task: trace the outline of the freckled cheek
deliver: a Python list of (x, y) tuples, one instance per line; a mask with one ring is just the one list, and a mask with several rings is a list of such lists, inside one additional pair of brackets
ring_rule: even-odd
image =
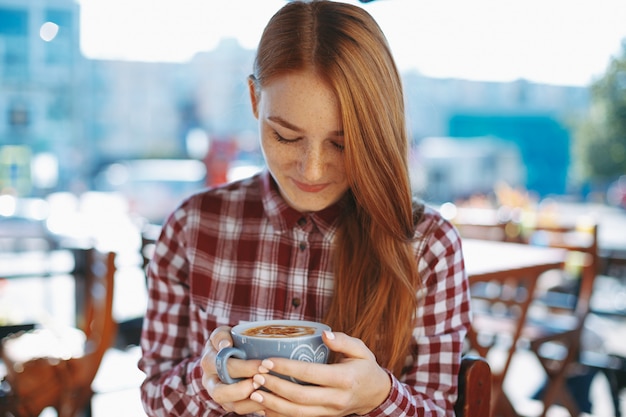
[(277, 146), (274, 144), (269, 144), (265, 143), (263, 146), (263, 151), (265, 158), (267, 162), (270, 166), (279, 167), (287, 167), (297, 162), (297, 152), (293, 152), (292, 147), (286, 146)]
[(337, 173), (340, 175), (345, 178), (346, 174), (346, 170), (345, 161), (344, 155), (337, 155), (332, 159), (331, 164), (335, 168)]

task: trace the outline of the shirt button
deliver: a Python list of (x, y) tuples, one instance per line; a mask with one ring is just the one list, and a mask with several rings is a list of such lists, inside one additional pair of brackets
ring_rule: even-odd
[(306, 225), (307, 223), (307, 219), (304, 217), (303, 217), (299, 219), (297, 223), (298, 223), (298, 225), (302, 226), (302, 227)]
[(299, 244), (299, 248), (302, 252), (303, 251), (306, 249), (306, 242), (302, 242)]
[(298, 308), (301, 304), (301, 299), (296, 297), (292, 299), (292, 306), (296, 308)]

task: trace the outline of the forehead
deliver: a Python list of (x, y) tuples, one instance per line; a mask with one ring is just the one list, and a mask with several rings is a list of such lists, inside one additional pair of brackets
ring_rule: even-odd
[(324, 79), (309, 71), (302, 71), (282, 74), (271, 79), (264, 85), (260, 92), (260, 104), (262, 112), (269, 113), (265, 116), (280, 116), (299, 126), (305, 127), (308, 122), (317, 121), (333, 124), (333, 127), (338, 127), (341, 119), (339, 102), (335, 93)]
[(273, 95), (298, 96), (298, 95), (317, 96), (326, 96), (325, 99), (335, 99), (335, 95), (329, 84), (320, 76), (313, 71), (307, 70), (301, 71), (287, 72), (277, 75), (265, 82), (261, 88), (261, 93), (269, 93)]

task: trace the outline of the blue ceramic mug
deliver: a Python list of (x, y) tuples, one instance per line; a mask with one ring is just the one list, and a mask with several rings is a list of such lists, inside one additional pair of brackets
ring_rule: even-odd
[[(234, 346), (221, 349), (218, 353), (216, 359), (216, 366), (218, 375), (221, 381), (228, 384), (236, 383), (239, 379), (230, 378), (227, 368), (227, 360), (231, 357), (242, 359), (264, 359), (272, 357), (279, 357), (317, 363), (328, 363), (329, 349), (322, 341), (322, 332), (326, 330), (331, 331), (330, 327), (318, 322), (294, 320), (270, 320), (266, 321), (247, 322), (237, 325), (230, 330)], [(288, 379), (299, 384), (301, 382), (293, 378)]]

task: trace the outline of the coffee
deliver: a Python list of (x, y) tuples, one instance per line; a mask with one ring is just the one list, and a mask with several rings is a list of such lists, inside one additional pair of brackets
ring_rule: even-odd
[(271, 325), (266, 325), (254, 327), (242, 331), (242, 335), (252, 337), (284, 338), (299, 337), (314, 334), (316, 330), (313, 326), (293, 325), (269, 324)]

